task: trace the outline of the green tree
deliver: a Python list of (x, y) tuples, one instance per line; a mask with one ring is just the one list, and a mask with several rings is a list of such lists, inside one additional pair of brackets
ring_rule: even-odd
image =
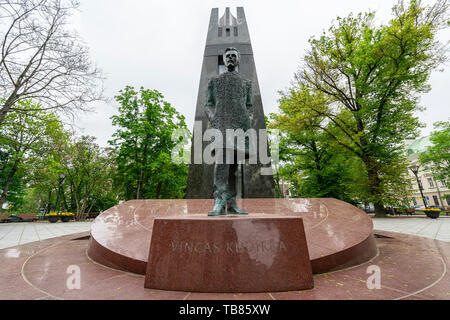
[[(272, 123), (268, 124), (270, 128), (276, 128), (284, 133), (280, 145), (280, 159), (284, 164), (279, 173), (292, 185), (291, 194), (298, 197), (328, 197), (340, 199), (344, 201), (355, 203), (357, 198), (362, 199), (365, 195), (363, 168), (360, 160), (347, 150), (343, 150), (334, 140), (316, 126), (324, 121), (325, 117), (313, 114), (304, 114), (308, 111), (307, 106), (328, 104), (327, 100), (322, 92), (309, 90), (304, 86), (298, 90), (293, 89), (288, 93), (284, 93), (280, 101), (280, 114), (271, 114)], [(327, 130), (333, 130), (330, 124)], [(358, 189), (359, 197), (355, 196)]]
[[(113, 161), (104, 150), (95, 143), (95, 137), (89, 136), (84, 136), (74, 139), (69, 145), (61, 162), (61, 168), (65, 178), (64, 183), (64, 193), (70, 196), (70, 203), (63, 205), (63, 209), (68, 208), (76, 212), (76, 219), (80, 219), (84, 217), (86, 213), (90, 212), (99, 199), (105, 200), (104, 194), (110, 194), (112, 190)], [(112, 205), (117, 204), (117, 198), (112, 201)], [(66, 196), (61, 196), (63, 203)]]
[[(11, 187), (14, 183), (14, 180), (24, 175), (24, 171), (32, 170), (35, 165), (45, 154), (51, 150), (55, 140), (59, 139), (62, 134), (62, 125), (58, 118), (52, 113), (47, 111), (43, 111), (41, 106), (32, 102), (31, 100), (23, 100), (15, 106), (17, 112), (9, 113), (4, 124), (0, 128), (0, 148), (2, 152), (8, 154), (8, 159), (2, 166), (2, 172), (3, 180), (0, 186), (1, 193), (0, 198), (0, 211), (7, 198)], [(24, 181), (20, 179), (15, 182), (23, 187)]]
[(115, 170), (114, 158), (108, 150), (99, 147), (95, 142), (95, 138), (88, 136), (76, 137), (65, 131), (62, 139), (55, 140), (51, 149), (38, 162), (34, 163), (34, 169), (30, 170), (26, 195), (26, 202), (22, 209), (32, 212), (38, 212), (41, 208), (48, 212), (52, 210), (59, 211), (70, 211), (75, 213), (77, 219), (82, 219), (91, 211), (103, 211), (117, 204), (118, 198), (113, 186), (113, 178)]
[(430, 167), (433, 174), (433, 178), (441, 181), (446, 182), (450, 181), (450, 121), (445, 122), (441, 122), (435, 123), (435, 129), (438, 129), (431, 134), (430, 139), (433, 145), (427, 148), (427, 150), (419, 156), (420, 161), (421, 163)]
[[(306, 105), (304, 114), (313, 117), (320, 116), (325, 120), (313, 124), (344, 148), (362, 160), (367, 174), (370, 202), (374, 203), (376, 214), (385, 216), (384, 206), (390, 202), (389, 195), (395, 181), (401, 181), (406, 171), (406, 163), (402, 149), (404, 138), (416, 136), (420, 124), (414, 113), (422, 108), (418, 104), (420, 94), (429, 91), (428, 79), (431, 73), (439, 67), (445, 59), (443, 46), (435, 39), (438, 30), (447, 26), (448, 1), (439, 0), (432, 6), (425, 6), (419, 1), (411, 0), (408, 5), (399, 0), (393, 9), (393, 18), (385, 25), (376, 26), (374, 22), (374, 13), (351, 15), (345, 18), (338, 18), (335, 24), (319, 38), (310, 39), (311, 48), (304, 57), (304, 64), (295, 77), (298, 83), (312, 90), (318, 90), (324, 94), (328, 103), (319, 105)], [(330, 130), (330, 122), (334, 131)]]
[(113, 135), (115, 139), (109, 142), (116, 154), (117, 172), (115, 183), (121, 188), (121, 196), (126, 199), (159, 198), (182, 198), (185, 194), (188, 167), (184, 163), (179, 164), (172, 162), (171, 153), (176, 144), (172, 140), (172, 133), (178, 129), (186, 129), (184, 118), (168, 102), (164, 101), (163, 95), (155, 90), (147, 90), (141, 87), (139, 91), (135, 91), (133, 87), (128, 86), (115, 98), (119, 104), (119, 114), (112, 117), (113, 125), (119, 127)]
[[(48, 149), (42, 157), (38, 158), (28, 173), (28, 187), (26, 193), (26, 203), (23, 208), (25, 210), (31, 212), (39, 212), (42, 208), (46, 214), (47, 213), (53, 210), (57, 210), (58, 202), (57, 204), (59, 189), (59, 174), (63, 172), (62, 161), (66, 153), (65, 153), (72, 138), (72, 134), (68, 131), (62, 130), (58, 136), (52, 142), (51, 148)], [(63, 200), (65, 199), (63, 195)]]
[[(19, 165), (15, 173), (12, 178), (9, 177), (13, 166), (15, 161), (11, 161), (11, 157), (13, 156), (13, 152), (7, 149), (1, 150), (4, 148), (0, 147), (0, 186), (5, 186), (8, 179), (11, 179), (6, 197), (6, 202), (10, 203), (9, 211), (13, 211), (20, 207), (24, 203), (25, 185), (22, 183), (25, 175), (25, 169), (23, 165)], [(0, 191), (2, 191), (1, 187)]]

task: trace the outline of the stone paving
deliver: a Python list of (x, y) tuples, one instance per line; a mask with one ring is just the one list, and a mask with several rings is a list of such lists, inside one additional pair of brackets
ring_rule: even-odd
[[(46, 221), (39, 222), (5, 223), (0, 223), (0, 249), (11, 247), (61, 236), (90, 231), (91, 221), (83, 222), (69, 222), (65, 223), (59, 222), (51, 224)], [(450, 242), (450, 216), (442, 216), (437, 219), (431, 219), (427, 217), (413, 217), (401, 216), (399, 217), (373, 218), (374, 229), (378, 230), (408, 234), (443, 241)]]
[(64, 223), (60, 222), (54, 223), (50, 223), (46, 221), (39, 222), (29, 222), (7, 223), (0, 223), (0, 249), (11, 247), (42, 240), (78, 233), (90, 231), (91, 222), (70, 222)]
[(415, 217), (399, 216), (397, 217), (377, 218), (373, 218), (374, 229), (379, 230), (407, 234), (444, 241), (450, 242), (450, 216), (442, 216), (437, 219), (432, 219), (425, 216), (421, 217)]

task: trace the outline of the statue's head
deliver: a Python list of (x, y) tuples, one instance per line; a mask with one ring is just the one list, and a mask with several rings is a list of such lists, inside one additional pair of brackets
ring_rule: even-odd
[(225, 49), (223, 56), (224, 63), (225, 65), (229, 71), (234, 71), (237, 66), (239, 65), (240, 61), (240, 52), (235, 48), (232, 47)]

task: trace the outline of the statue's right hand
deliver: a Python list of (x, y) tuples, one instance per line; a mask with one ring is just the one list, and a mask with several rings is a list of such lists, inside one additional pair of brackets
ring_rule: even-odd
[(211, 122), (214, 116), (214, 115), (211, 109), (207, 108), (206, 109), (206, 115), (209, 121)]

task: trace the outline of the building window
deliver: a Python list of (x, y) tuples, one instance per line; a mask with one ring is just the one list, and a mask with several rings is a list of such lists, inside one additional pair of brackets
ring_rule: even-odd
[(420, 177), (418, 180), (419, 191), (422, 187), (423, 190), (423, 185)]
[(450, 198), (448, 195), (446, 198), (447, 205), (450, 205)]
[(435, 187), (434, 182), (432, 178), (427, 178), (430, 188), (434, 188)]
[(447, 186), (445, 182), (446, 181), (440, 181), (442, 187), (447, 187)]
[(220, 26), (218, 29), (218, 37), (222, 37), (222, 29)]
[(412, 198), (412, 199), (414, 206), (417, 206), (417, 202), (415, 198)]
[(238, 34), (238, 28), (236, 27), (234, 27), (234, 36), (236, 36), (237, 38)]
[(226, 28), (226, 36), (229, 37), (230, 37), (230, 28)]
[(433, 199), (436, 206), (439, 206), (439, 201), (437, 196), (433, 195)]

